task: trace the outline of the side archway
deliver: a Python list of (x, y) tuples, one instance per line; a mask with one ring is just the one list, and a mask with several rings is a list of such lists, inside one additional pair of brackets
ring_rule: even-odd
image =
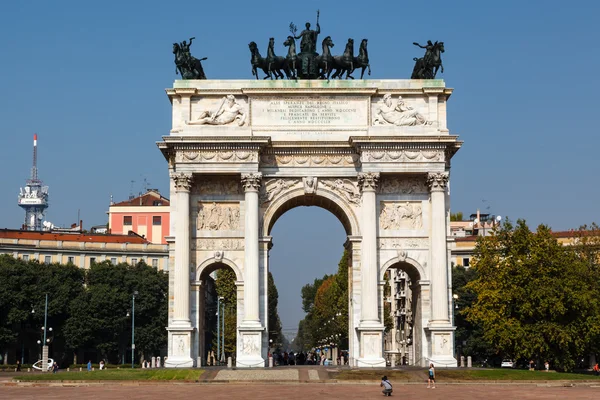
[(211, 257), (202, 262), (196, 269), (195, 279), (198, 283), (206, 276), (210, 274), (218, 269), (225, 267), (230, 267), (235, 273), (237, 282), (243, 282), (244, 280), (242, 272), (235, 262), (231, 260), (224, 257), (219, 259), (215, 257)]
[(389, 268), (393, 267), (397, 267), (401, 265), (404, 270), (410, 275), (411, 279), (415, 282), (422, 280), (429, 280), (425, 270), (419, 262), (412, 258), (408, 257), (402, 257), (399, 255), (387, 261), (382, 267), (379, 274), (379, 280), (382, 281), (385, 279), (385, 274)]

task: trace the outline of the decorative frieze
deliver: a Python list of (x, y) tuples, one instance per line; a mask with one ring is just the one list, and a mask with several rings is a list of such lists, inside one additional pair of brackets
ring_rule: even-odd
[(325, 187), (337, 193), (343, 197), (347, 202), (354, 204), (360, 204), (361, 195), (356, 182), (354, 182), (348, 179), (321, 179), (319, 182)]
[(184, 150), (182, 151), (178, 151), (175, 158), (178, 163), (205, 163), (209, 162), (212, 163), (216, 162), (225, 163), (243, 163), (256, 162), (258, 158), (257, 152), (244, 150)]
[(197, 230), (235, 230), (239, 229), (240, 215), (240, 210), (239, 203), (199, 203), (199, 208), (197, 222)]
[(358, 154), (353, 153), (351, 154), (263, 154), (260, 159), (260, 164), (265, 167), (274, 166), (285, 167), (283, 166), (292, 167), (304, 166), (307, 167), (319, 167), (324, 166), (343, 167), (354, 166), (360, 163), (360, 158)]
[(392, 162), (396, 163), (401, 162), (440, 162), (444, 161), (444, 150), (366, 150), (362, 152), (361, 159), (362, 162)]
[(379, 194), (424, 194), (428, 192), (425, 176), (414, 176), (410, 177), (394, 176), (384, 176), (379, 186)]
[(215, 178), (202, 179), (198, 176), (195, 181), (194, 193), (200, 195), (236, 195), (242, 193), (240, 180), (233, 178), (229, 178), (225, 176)]
[(379, 220), (381, 229), (387, 230), (410, 229), (422, 229), (422, 206), (421, 202), (382, 202), (381, 203)]
[(240, 250), (244, 249), (244, 239), (234, 238), (203, 238), (201, 239), (197, 239), (192, 242), (192, 250), (213, 250), (217, 251), (230, 250)]
[(425, 238), (379, 238), (378, 249), (427, 249), (429, 246), (429, 239)]

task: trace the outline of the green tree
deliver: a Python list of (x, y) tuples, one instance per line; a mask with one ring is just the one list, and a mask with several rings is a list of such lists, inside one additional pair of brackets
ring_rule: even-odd
[(282, 332), (282, 328), (277, 306), (278, 306), (278, 293), (272, 274), (269, 270), (268, 275), (268, 285), (267, 289), (268, 293), (268, 328), (269, 330), (268, 335), (269, 339), (273, 341), (274, 344), (279, 343), (283, 337)]
[(519, 220), (514, 228), (509, 220), (497, 230), (495, 235), (479, 239), (475, 250), (473, 266), (478, 276), (465, 287), (475, 292), (476, 298), (471, 306), (467, 307), (465, 314), (469, 322), (482, 327), (484, 338), (495, 346), (497, 351), (504, 356), (548, 361), (559, 369), (570, 370), (575, 366), (575, 359), (587, 349), (589, 333), (597, 330), (599, 310), (596, 279), (591, 279), (589, 268), (572, 248), (560, 245), (547, 226), (540, 225), (536, 233), (531, 232), (523, 220)]
[[(225, 305), (225, 353), (230, 354), (235, 354), (236, 350), (237, 328), (237, 297), (236, 276), (234, 271), (229, 268), (218, 269), (215, 282), (216, 291), (218, 296), (223, 297)], [(217, 344), (217, 331), (215, 328), (213, 344), (216, 354)]]
[(451, 213), (450, 216), (450, 221), (463, 221), (463, 212), (459, 212), (461, 211), (455, 213)]

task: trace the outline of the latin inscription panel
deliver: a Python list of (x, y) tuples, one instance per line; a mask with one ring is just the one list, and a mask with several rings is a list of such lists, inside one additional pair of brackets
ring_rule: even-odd
[(255, 126), (288, 129), (292, 128), (311, 129), (322, 127), (337, 127), (366, 126), (368, 122), (368, 98), (362, 98), (343, 96), (283, 96), (275, 98), (251, 98), (250, 103), (251, 124)]

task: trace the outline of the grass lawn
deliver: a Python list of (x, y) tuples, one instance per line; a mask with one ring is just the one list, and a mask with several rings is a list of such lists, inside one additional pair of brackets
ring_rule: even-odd
[[(589, 374), (562, 373), (508, 369), (479, 369), (475, 370), (457, 369), (438, 369), (436, 372), (436, 377), (440, 382), (449, 381), (506, 380), (524, 381), (535, 380), (595, 380), (600, 378)], [(332, 379), (345, 380), (380, 380), (383, 375), (394, 381), (426, 381), (427, 377), (427, 371), (425, 367), (421, 370), (412, 368), (405, 370), (343, 370), (338, 373), (332, 374)]]
[(162, 381), (171, 381), (175, 380), (182, 381), (196, 381), (205, 370), (197, 369), (123, 369), (109, 369), (105, 370), (74, 372), (60, 371), (56, 374), (50, 373), (32, 373), (14, 377), (15, 380), (26, 381), (58, 381), (62, 380), (66, 381), (103, 380)]

